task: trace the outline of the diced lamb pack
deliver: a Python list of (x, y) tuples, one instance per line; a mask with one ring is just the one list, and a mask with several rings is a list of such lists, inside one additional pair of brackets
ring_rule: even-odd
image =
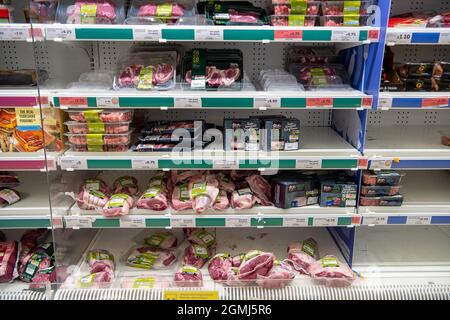
[[(143, 17), (147, 17), (162, 16), (162, 15), (158, 13), (158, 4), (147, 4), (140, 7), (138, 12), (138, 16)], [(180, 17), (184, 15), (184, 13), (185, 9), (184, 9), (183, 5), (174, 3), (170, 5), (170, 14), (164, 15), (164, 17), (169, 16)]]
[[(238, 68), (231, 68), (224, 70), (217, 69), (216, 67), (210, 66), (206, 66), (206, 76), (205, 74), (206, 82), (212, 87), (219, 87), (223, 86), (228, 87), (232, 85), (235, 81), (239, 79), (241, 70)], [(185, 79), (188, 84), (191, 84), (192, 80), (192, 71), (190, 70), (186, 72)]]

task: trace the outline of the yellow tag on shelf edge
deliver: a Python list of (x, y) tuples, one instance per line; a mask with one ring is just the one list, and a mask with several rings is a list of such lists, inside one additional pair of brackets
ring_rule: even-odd
[(164, 300), (219, 300), (219, 295), (218, 291), (165, 291), (164, 294)]

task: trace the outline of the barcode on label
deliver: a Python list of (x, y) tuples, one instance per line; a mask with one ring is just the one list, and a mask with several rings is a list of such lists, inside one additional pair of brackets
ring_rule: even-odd
[(226, 227), (250, 227), (251, 223), (250, 222), (250, 217), (244, 217), (240, 218), (227, 218), (226, 221)]
[(195, 220), (194, 218), (190, 218), (172, 217), (171, 220), (171, 227), (176, 228), (182, 228), (195, 227)]
[(288, 227), (307, 226), (308, 226), (308, 218), (302, 218), (292, 217), (286, 218), (286, 216), (283, 220), (283, 226)]
[(143, 217), (136, 217), (130, 216), (120, 217), (120, 227), (127, 228), (145, 228), (146, 226), (145, 218)]

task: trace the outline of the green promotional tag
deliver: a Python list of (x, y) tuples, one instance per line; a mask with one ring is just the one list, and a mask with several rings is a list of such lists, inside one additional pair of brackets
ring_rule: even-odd
[(184, 273), (195, 275), (197, 275), (199, 272), (200, 271), (196, 268), (192, 266), (186, 266), (182, 267), (181, 271)]
[(158, 255), (156, 255), (152, 253), (142, 253), (129, 261), (132, 266), (140, 268), (148, 269), (152, 269), (153, 266), (158, 258)]
[(103, 134), (86, 134), (87, 144), (90, 145), (103, 145)]
[(145, 240), (145, 243), (151, 246), (154, 246), (159, 247), (163, 241), (167, 238), (167, 235), (160, 233), (155, 233), (149, 238)]
[(192, 198), (196, 198), (195, 197), (207, 194), (206, 187), (206, 182), (200, 182), (198, 183), (194, 183), (192, 187)]
[(108, 203), (108, 207), (111, 208), (119, 207), (123, 207), (126, 201), (128, 200), (129, 196), (126, 194), (114, 194), (110, 199)]
[(207, 248), (214, 244), (215, 240), (213, 236), (208, 232), (205, 230), (200, 230), (196, 232), (196, 236), (202, 240)]
[(358, 15), (348, 15), (343, 17), (344, 19), (344, 26), (360, 26), (360, 16)]
[(343, 12), (344, 16), (349, 15), (360, 15), (361, 1), (344, 1), (344, 8)]
[(87, 123), (88, 129), (88, 133), (104, 133), (105, 131), (105, 127), (104, 123), (98, 122), (100, 123), (93, 123), (89, 122)]
[(165, 3), (161, 4), (158, 4), (157, 7), (156, 12), (156, 16), (161, 17), (171, 17), (172, 15), (173, 5), (169, 3)]
[(305, 0), (291, 0), (291, 9), (290, 14), (294, 14), (303, 15), (307, 14), (307, 1)]
[(313, 85), (326, 85), (327, 83), (327, 78), (325, 74), (325, 72), (323, 68), (311, 68), (310, 71), (313, 78), (312, 81)]
[(148, 277), (144, 278), (136, 278), (133, 283), (132, 287), (134, 288), (132, 289), (145, 288), (152, 288), (154, 287), (154, 283), (155, 281), (153, 277)]
[(312, 257), (314, 257), (315, 256), (316, 246), (312, 241), (306, 240), (302, 242), (302, 248), (301, 250), (306, 253)]
[(305, 16), (303, 15), (289, 15), (288, 18), (288, 26), (304, 26), (304, 22)]
[(205, 49), (194, 49), (192, 55), (192, 70), (191, 89), (206, 89), (206, 53)]
[(207, 259), (209, 256), (207, 249), (204, 247), (196, 244), (192, 244), (195, 256), (203, 259)]
[(102, 110), (85, 110), (87, 111), (83, 111), (84, 117), (86, 121), (87, 122), (100, 122), (99, 113)]
[(83, 288), (91, 287), (93, 285), (94, 281), (94, 274), (89, 274), (91, 275), (88, 275), (81, 277), (79, 281), (80, 287), (85, 287)]
[(97, 5), (95, 4), (83, 4), (81, 5), (80, 14), (80, 23), (83, 24), (95, 24), (96, 22), (97, 9)]
[(153, 70), (152, 66), (147, 66), (149, 67), (145, 67), (140, 70), (139, 80), (137, 88), (142, 90), (146, 90), (154, 88), (153, 87), (153, 82), (152, 84), (153, 78)]
[(246, 261), (247, 261), (261, 254), (261, 251), (257, 250), (251, 250), (253, 251), (250, 251), (244, 256), (243, 260)]
[(331, 256), (327, 256), (323, 258), (322, 259), (322, 266), (325, 267), (339, 267), (339, 262), (336, 257)]

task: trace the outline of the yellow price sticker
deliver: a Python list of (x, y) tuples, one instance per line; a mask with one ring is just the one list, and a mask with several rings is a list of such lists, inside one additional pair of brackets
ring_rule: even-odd
[(219, 300), (219, 292), (217, 291), (165, 291), (164, 294), (164, 300)]

